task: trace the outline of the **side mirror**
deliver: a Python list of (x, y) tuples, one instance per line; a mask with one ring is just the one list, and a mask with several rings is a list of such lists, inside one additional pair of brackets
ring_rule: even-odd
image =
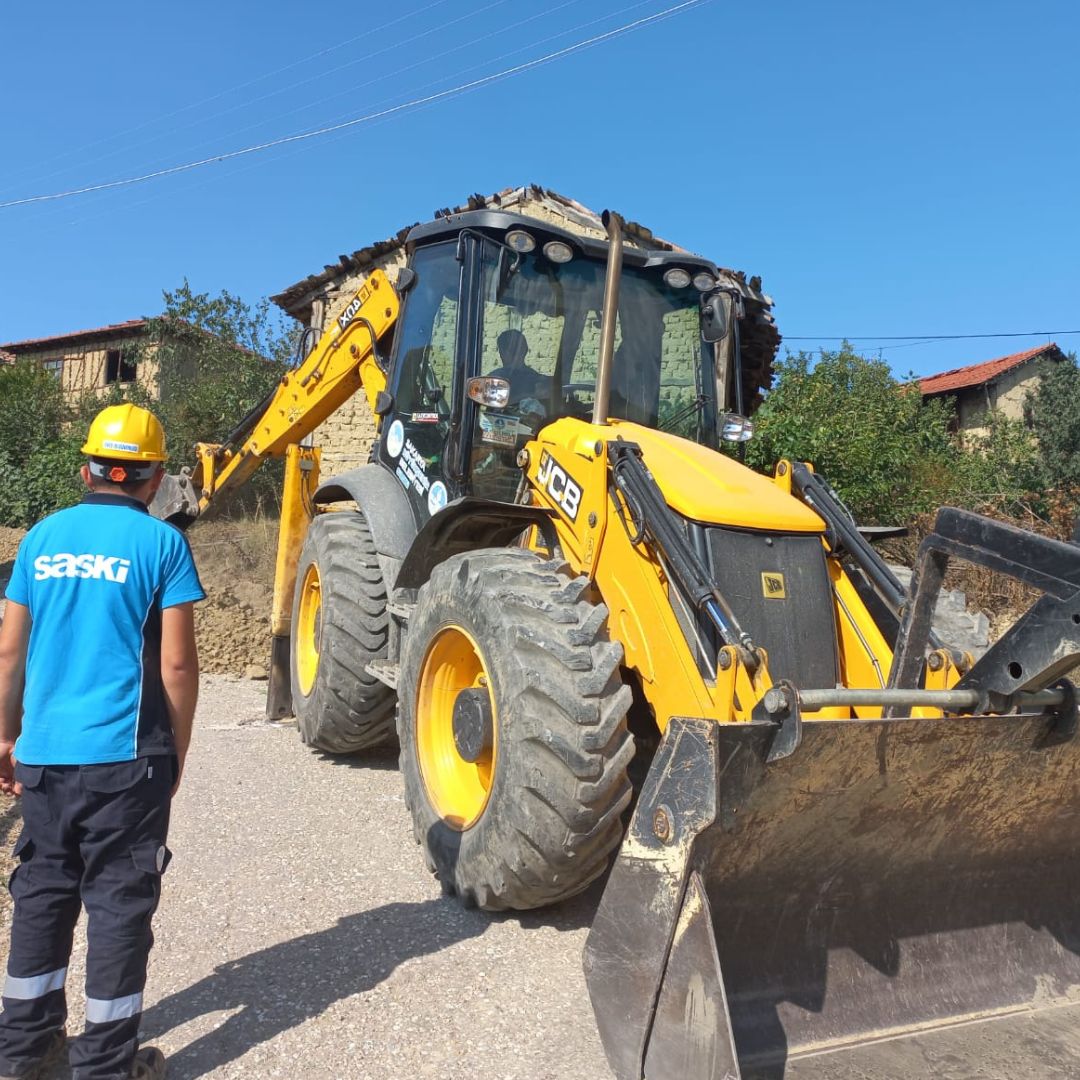
[(417, 277), (416, 271), (409, 267), (402, 267), (398, 272), (395, 284), (395, 288), (398, 294), (403, 296), (411, 289), (416, 282)]
[(703, 296), (701, 303), (701, 334), (704, 341), (714, 343), (726, 339), (731, 329), (734, 298), (728, 291), (714, 291)]

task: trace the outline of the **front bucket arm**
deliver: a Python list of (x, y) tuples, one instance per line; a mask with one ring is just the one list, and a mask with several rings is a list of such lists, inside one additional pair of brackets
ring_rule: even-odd
[(766, 763), (776, 726), (674, 719), (664, 736), (585, 946), (586, 978), (608, 1060), (619, 1080), (735, 1080), (752, 1074), (783, 1075), (783, 1063), (807, 1054), (837, 1051), (949, 1024), (1080, 1001), (1080, 870), (1076, 858), (1080, 828), (1080, 753), (1066, 717), (1048, 714), (931, 719), (806, 720), (800, 746), (791, 756)]

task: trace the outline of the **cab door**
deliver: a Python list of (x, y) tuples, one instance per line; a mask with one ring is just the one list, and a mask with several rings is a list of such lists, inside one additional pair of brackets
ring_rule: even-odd
[(419, 527), (461, 492), (447, 467), (447, 445), (454, 427), (457, 387), (459, 337), (463, 321), (460, 310), (462, 263), (457, 257), (456, 240), (416, 249), (409, 264), (417, 277), (405, 297), (404, 308), (395, 338), (391, 366), (392, 409), (382, 418), (374, 452), (376, 460), (394, 474), (407, 493)]

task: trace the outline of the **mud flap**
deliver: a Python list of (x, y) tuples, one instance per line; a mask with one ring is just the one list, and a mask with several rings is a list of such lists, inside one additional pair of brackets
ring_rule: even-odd
[(585, 946), (586, 976), (605, 1051), (618, 1080), (723, 1080), (783, 1076), (785, 1061), (975, 1019), (1080, 1001), (1080, 871), (1075, 858), (1080, 832), (1080, 751), (1051, 715), (923, 719), (804, 721), (801, 747), (788, 758), (765, 764), (776, 726), (766, 723), (720, 725), (696, 719), (675, 719), (664, 736)]

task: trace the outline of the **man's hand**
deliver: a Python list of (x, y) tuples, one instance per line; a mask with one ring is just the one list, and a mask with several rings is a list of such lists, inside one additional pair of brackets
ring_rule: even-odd
[(13, 755), (14, 747), (14, 742), (0, 742), (0, 793), (17, 797), (22, 795), (22, 785), (14, 781), (14, 768), (16, 763)]

